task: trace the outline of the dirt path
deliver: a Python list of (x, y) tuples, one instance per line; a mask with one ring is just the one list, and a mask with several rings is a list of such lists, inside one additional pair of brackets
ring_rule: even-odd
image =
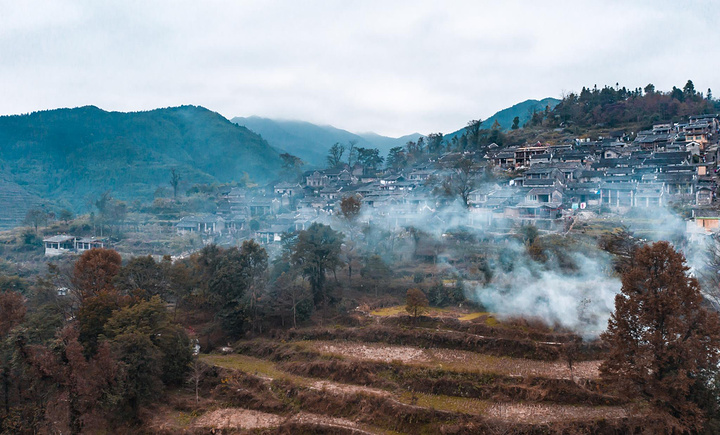
[(371, 435), (376, 432), (369, 432), (359, 427), (357, 423), (347, 419), (330, 417), (328, 416), (300, 412), (289, 419), (290, 422), (294, 422), (306, 424), (315, 424), (333, 428), (344, 429), (349, 429), (358, 434), (366, 434)]
[(505, 422), (518, 423), (527, 423), (534, 424), (581, 420), (610, 419), (617, 419), (629, 417), (633, 414), (629, 409), (622, 407), (603, 407), (533, 404), (511, 403), (495, 403), (485, 410), (485, 415), (489, 418)]
[(329, 381), (318, 381), (311, 384), (310, 388), (321, 390), (326, 390), (333, 393), (339, 393), (354, 394), (359, 393), (375, 395), (385, 397), (391, 397), (392, 395), (389, 391), (373, 388), (362, 386), (346, 384), (341, 384)]
[[(395, 360), (410, 364), (429, 365), (438, 365), (452, 370), (469, 371), (486, 371), (511, 376), (520, 376), (524, 377), (537, 376), (560, 379), (570, 379), (570, 372), (566, 364), (561, 361), (542, 361), (505, 357), (498, 357), (466, 351), (445, 349), (423, 349), (407, 346), (342, 342), (316, 341), (310, 343), (313, 348), (323, 353), (339, 355), (344, 357), (365, 360), (390, 362)], [(585, 361), (574, 363), (572, 376), (576, 379), (595, 379), (599, 377), (599, 366), (602, 361)]]
[(222, 408), (207, 413), (199, 417), (193, 424), (194, 427), (201, 428), (228, 429), (242, 429), (246, 430), (261, 429), (276, 427), (282, 423), (284, 419), (278, 415), (240, 408)]

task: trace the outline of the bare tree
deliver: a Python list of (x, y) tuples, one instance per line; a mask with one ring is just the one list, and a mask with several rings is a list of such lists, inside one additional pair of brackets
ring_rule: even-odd
[(26, 225), (32, 226), (37, 234), (39, 226), (45, 225), (47, 223), (48, 217), (47, 213), (43, 210), (39, 208), (32, 208), (27, 212), (23, 222)]
[(199, 403), (199, 388), (200, 384), (205, 377), (208, 371), (209, 367), (203, 362), (202, 362), (198, 356), (194, 356), (193, 360), (189, 365), (188, 378), (188, 382), (194, 390), (196, 399), (196, 404)]

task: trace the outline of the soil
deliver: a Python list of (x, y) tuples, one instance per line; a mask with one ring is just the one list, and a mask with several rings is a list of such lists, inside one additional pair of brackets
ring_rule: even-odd
[(545, 423), (564, 422), (580, 420), (611, 419), (617, 419), (628, 418), (634, 414), (626, 407), (602, 407), (576, 406), (521, 403), (496, 403), (485, 409), (485, 414), (488, 418), (505, 422), (537, 424)]
[[(488, 356), (467, 351), (446, 349), (422, 349), (414, 347), (379, 344), (370, 344), (346, 342), (329, 342), (317, 341), (312, 344), (315, 349), (321, 352), (361, 360), (379, 361), (386, 362), (399, 361), (410, 364), (447, 364), (468, 371), (486, 371), (511, 376), (533, 377), (537, 376), (560, 379), (571, 379), (571, 374), (566, 363), (562, 361), (541, 361), (517, 358)], [(599, 375), (599, 366), (602, 361), (585, 361), (573, 363), (572, 379), (597, 379)]]
[(207, 413), (198, 418), (192, 425), (198, 428), (235, 429), (242, 429), (246, 430), (261, 429), (276, 427), (282, 423), (284, 419), (278, 415), (257, 411), (239, 408), (222, 408)]

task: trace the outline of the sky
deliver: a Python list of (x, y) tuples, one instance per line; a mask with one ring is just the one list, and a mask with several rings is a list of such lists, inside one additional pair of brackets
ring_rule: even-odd
[(133, 1), (0, 0), (0, 114), (16, 114), (63, 107), (94, 105), (106, 110), (135, 111), (188, 104), (204, 106), (227, 117), (248, 116), (303, 120), (359, 132), (371, 131), (394, 137), (410, 133), (453, 132), (472, 119), (486, 118), (499, 110), (530, 98), (559, 97), (587, 86), (619, 85), (634, 88), (653, 83), (659, 91), (682, 86), (691, 78), (699, 91), (715, 88), (720, 96), (720, 10), (711, 1), (512, 1), (332, 1), (154, 0)]

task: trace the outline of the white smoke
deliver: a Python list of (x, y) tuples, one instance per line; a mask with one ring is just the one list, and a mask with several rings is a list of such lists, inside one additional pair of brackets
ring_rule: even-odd
[(597, 336), (606, 329), (609, 316), (614, 310), (614, 299), (621, 287), (619, 279), (608, 274), (609, 258), (597, 251), (595, 258), (577, 253), (570, 255), (578, 268), (571, 273), (564, 273), (558, 268), (541, 268), (518, 251), (520, 262), (511, 272), (503, 273), (486, 286), (475, 288), (475, 298), (491, 311), (503, 316), (538, 317), (551, 324), (557, 324), (575, 331), (585, 337), (592, 338)]

